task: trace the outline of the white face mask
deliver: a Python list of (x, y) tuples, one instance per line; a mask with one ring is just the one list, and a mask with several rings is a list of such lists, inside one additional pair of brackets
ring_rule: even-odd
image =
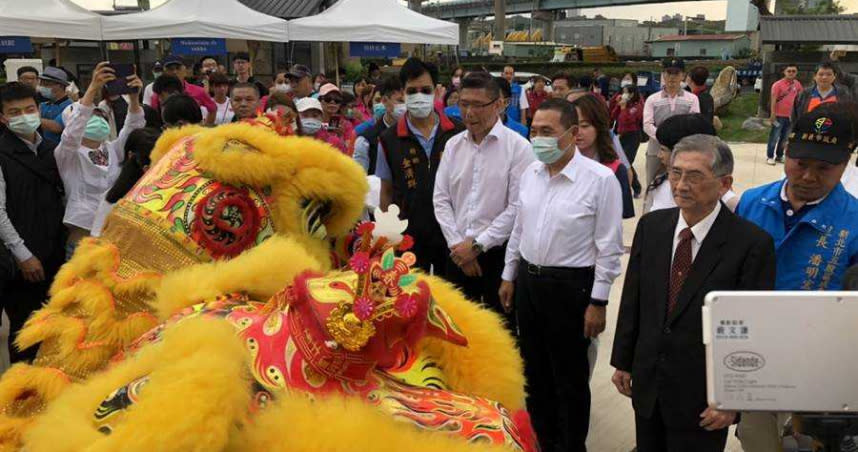
[(427, 118), (433, 110), (434, 98), (433, 94), (415, 93), (406, 95), (406, 103), (407, 111), (413, 116), (420, 119)]
[(393, 115), (394, 117), (397, 121), (403, 117), (406, 113), (408, 111), (405, 103), (398, 103), (400, 104), (395, 104), (393, 111)]
[(302, 129), (305, 135), (315, 135), (322, 127), (322, 123), (320, 119), (314, 118), (307, 118), (302, 120)]
[(275, 92), (290, 93), (292, 89), (290, 84), (288, 83), (279, 83), (274, 86), (273, 91)]
[(621, 87), (625, 87), (632, 86), (633, 84), (631, 80), (622, 80), (621, 83)]

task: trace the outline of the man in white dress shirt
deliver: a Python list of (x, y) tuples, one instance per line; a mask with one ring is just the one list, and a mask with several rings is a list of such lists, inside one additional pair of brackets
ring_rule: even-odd
[(543, 451), (584, 451), (589, 422), (590, 403), (588, 346), (605, 328), (605, 309), (613, 281), (621, 273), (622, 239), (622, 205), (619, 182), (609, 168), (580, 154), (574, 145), (578, 130), (576, 109), (565, 100), (551, 99), (542, 103), (535, 113), (531, 128), (531, 141), (537, 161), (531, 164), (522, 175), (520, 185), (520, 205), (507, 251), (500, 296), (504, 307), (515, 305), (519, 329), (519, 338), (528, 386), (527, 407)]
[(488, 73), (475, 72), (462, 79), (459, 105), (466, 130), (451, 138), (447, 143), (439, 165), (434, 188), (434, 203), (435, 215), (449, 248), (452, 264), (448, 263), (446, 274), (447, 279), (463, 288), (467, 296), (506, 316), (511, 331), (515, 331), (513, 315), (501, 306), (498, 294), (504, 263), (504, 247), (512, 230), (518, 205), (519, 179), (523, 171), (534, 160), (529, 142), (516, 132), (504, 126), (500, 118), (505, 107), (498, 84)]

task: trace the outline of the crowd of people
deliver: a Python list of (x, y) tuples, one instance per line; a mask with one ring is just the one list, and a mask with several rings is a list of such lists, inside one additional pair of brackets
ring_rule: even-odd
[[(611, 358), (616, 389), (633, 400), (638, 451), (719, 451), (725, 448), (728, 426), (740, 422), (739, 435), (746, 452), (769, 451), (780, 439), (781, 420), (772, 413), (729, 413), (707, 405), (701, 310), (704, 295), (713, 290), (838, 290), (847, 269), (858, 261), (858, 172), (849, 162), (858, 134), (853, 91), (857, 84), (832, 63), (822, 63), (815, 69), (813, 86), (803, 88), (792, 64), (771, 88), (772, 133), (767, 148), (767, 164), (784, 163), (784, 178), (737, 195), (733, 190), (734, 155), (716, 133), (720, 125), (706, 87), (709, 71), (672, 58), (664, 62), (662, 90), (644, 98), (634, 73), (623, 74), (616, 93), (600, 70), (579, 79), (565, 72), (519, 85), (512, 65), (496, 77), (484, 70), (455, 69), (445, 84), (436, 65), (416, 58), (406, 60), (396, 75), (384, 76), (374, 64), (349, 90), (299, 64), (276, 74), (269, 86), (254, 77), (248, 54), (233, 57), (233, 77), (211, 56), (192, 65), (175, 55), (155, 64), (152, 82), (144, 86), (140, 73), (125, 78), (129, 93), (117, 94), (109, 88), (118, 76), (110, 63), (98, 63), (85, 93), (74, 100), (69, 74), (61, 68), (20, 68), (17, 80), (0, 88), (0, 251), (0, 297), (15, 332), (44, 300), (51, 281), (83, 237), (99, 235), (108, 211), (148, 169), (150, 152), (162, 130), (189, 125), (217, 126), (276, 112), (293, 134), (322, 140), (349, 156), (380, 182), (379, 208), (397, 205), (413, 239), (417, 266), (454, 282), (470, 297), (501, 315), (520, 346), (528, 387), (528, 410), (543, 451), (585, 450), (590, 418), (590, 388), (596, 338), (604, 331), (611, 287), (622, 272), (623, 219), (639, 216), (625, 276)], [(11, 348), (12, 361), (29, 360), (36, 351)], [(634, 199), (644, 196), (642, 212), (635, 212)], [(645, 142), (645, 161), (636, 158)], [(634, 163), (646, 169), (639, 177)]]

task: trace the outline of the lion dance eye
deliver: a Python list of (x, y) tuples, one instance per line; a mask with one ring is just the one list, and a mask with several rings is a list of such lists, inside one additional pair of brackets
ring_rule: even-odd
[(207, 250), (215, 259), (235, 257), (254, 244), (259, 233), (262, 221), (259, 209), (247, 189), (218, 183), (196, 206), (195, 215), (191, 228), (191, 235), (193, 239)]

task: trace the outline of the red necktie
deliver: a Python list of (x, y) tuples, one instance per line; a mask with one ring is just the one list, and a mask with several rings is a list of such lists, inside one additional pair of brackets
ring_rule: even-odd
[(680, 241), (675, 252), (671, 269), (667, 315), (671, 314), (676, 305), (678, 296), (691, 268), (692, 262), (692, 243), (693, 235), (691, 229), (687, 227), (679, 233)]

